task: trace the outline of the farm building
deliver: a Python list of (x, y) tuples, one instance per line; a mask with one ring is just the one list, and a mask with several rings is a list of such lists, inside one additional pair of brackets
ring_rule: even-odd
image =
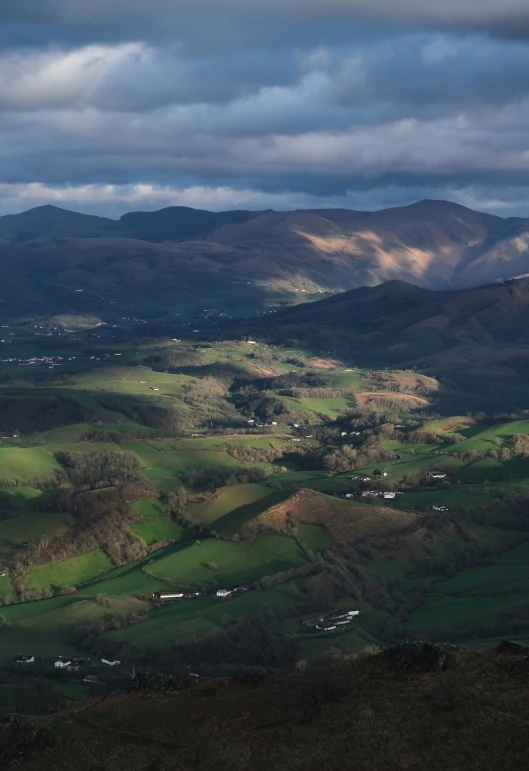
[(153, 596), (159, 599), (180, 599), (184, 597), (184, 592), (158, 592), (153, 592)]
[(23, 664), (30, 664), (35, 662), (35, 657), (31, 655), (21, 655), (16, 659), (16, 663)]
[(447, 474), (443, 472), (428, 472), (427, 476), (430, 478), (435, 479), (442, 479), (446, 478)]
[(101, 662), (104, 664), (111, 667), (117, 666), (121, 664), (122, 663), (118, 660), (108, 660), (102, 657)]
[(89, 675), (91, 674), (87, 675), (83, 678), (83, 682), (94, 684), (95, 683), (99, 683), (100, 681), (99, 677), (95, 675)]
[(394, 499), (396, 496), (395, 492), (394, 492), (386, 491), (388, 492), (384, 492), (383, 495), (384, 499)]
[(228, 589), (221, 589), (217, 590), (217, 597), (224, 598), (225, 598), (231, 595), (232, 591)]
[(369, 490), (371, 491), (366, 491), (362, 493), (362, 497), (369, 498), (375, 498), (379, 496), (381, 492), (377, 491)]
[(316, 624), (316, 629), (320, 630), (321, 631), (332, 631), (336, 629), (336, 624), (330, 621), (324, 621), (317, 625)]
[(60, 669), (70, 667), (72, 664), (71, 660), (65, 661), (61, 658), (60, 658), (54, 661), (54, 667)]

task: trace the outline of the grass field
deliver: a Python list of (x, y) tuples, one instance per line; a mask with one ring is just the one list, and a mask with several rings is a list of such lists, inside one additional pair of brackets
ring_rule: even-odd
[(0, 522), (0, 557), (10, 555), (16, 548), (20, 548), (24, 543), (37, 541), (43, 538), (52, 539), (64, 535), (70, 528), (73, 522), (72, 516), (65, 512), (58, 513), (46, 512), (22, 512), (18, 516)]
[(105, 573), (113, 568), (113, 563), (102, 550), (98, 549), (86, 554), (61, 561), (61, 562), (39, 565), (27, 573), (24, 578), (25, 589), (48, 589), (54, 586), (78, 586)]
[(321, 552), (333, 545), (334, 540), (328, 531), (324, 527), (317, 525), (302, 524), (298, 529), (297, 533), (297, 537), (304, 547), (316, 553)]
[(167, 519), (168, 517), (166, 506), (163, 501), (153, 498), (147, 498), (133, 503), (131, 509), (137, 517), (149, 519)]
[(133, 523), (129, 526), (131, 530), (144, 540), (147, 545), (151, 545), (160, 541), (179, 541), (185, 533), (184, 528), (171, 520), (163, 519), (155, 520), (146, 520)]
[(0, 474), (2, 480), (23, 484), (36, 480), (45, 481), (54, 478), (61, 469), (60, 465), (52, 455), (41, 448), (0, 447)]
[(307, 413), (307, 412), (326, 415), (331, 418), (335, 418), (346, 410), (355, 406), (356, 401), (353, 395), (349, 397), (343, 397), (324, 399), (298, 398), (290, 397), (282, 397), (283, 401), (289, 410), (294, 413)]
[(105, 638), (114, 641), (129, 642), (140, 649), (159, 649), (193, 637), (211, 633), (226, 623), (255, 615), (267, 605), (284, 611), (296, 602), (296, 594), (291, 591), (289, 585), (285, 584), (269, 590), (253, 592), (240, 596), (234, 596), (228, 600), (220, 600), (214, 596), (181, 603), (169, 604), (150, 614), (148, 620), (139, 624), (106, 634)]
[(2, 633), (2, 642), (0, 646), (0, 661), (5, 661), (22, 652), (29, 652), (38, 656), (64, 656), (76, 653), (70, 642), (72, 627), (77, 624), (89, 624), (101, 619), (110, 614), (123, 617), (133, 612), (144, 611), (149, 607), (146, 602), (130, 597), (111, 597), (109, 607), (102, 607), (92, 599), (75, 596), (69, 596), (1, 608), (10, 624)]
[[(252, 545), (237, 544), (214, 539), (207, 539), (198, 544), (186, 545), (170, 554), (154, 561), (149, 567), (149, 571), (155, 578), (168, 579), (178, 585), (213, 587), (225, 585), (229, 587), (239, 584), (252, 583), (264, 575), (268, 575), (298, 567), (306, 562), (306, 556), (292, 539), (272, 535), (260, 536)], [(217, 569), (212, 569), (207, 565), (215, 565)]]
[(233, 458), (225, 453), (210, 451), (191, 452), (181, 451), (166, 451), (158, 449), (150, 442), (140, 441), (120, 445), (122, 449), (134, 452), (141, 460), (146, 470), (160, 472), (160, 476), (166, 476), (183, 474), (192, 469), (207, 466), (222, 468), (230, 468), (242, 465)]

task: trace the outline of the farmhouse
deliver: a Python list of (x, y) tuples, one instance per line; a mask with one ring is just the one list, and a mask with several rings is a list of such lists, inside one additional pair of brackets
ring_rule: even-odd
[(225, 598), (231, 595), (232, 591), (228, 589), (221, 589), (217, 590), (217, 597), (224, 598)]
[(16, 659), (16, 663), (23, 664), (30, 664), (35, 662), (35, 657), (31, 655), (21, 655)]
[(184, 597), (184, 592), (158, 592), (153, 592), (153, 596), (159, 599), (180, 599)]
[(61, 656), (60, 658), (54, 661), (54, 667), (60, 669), (69, 667), (73, 664), (70, 660), (66, 661), (64, 661)]
[(369, 498), (375, 498), (379, 496), (381, 492), (377, 491), (369, 490), (371, 491), (365, 491), (362, 493), (362, 497)]
[(394, 492), (387, 491), (383, 493), (383, 498), (386, 499), (394, 499), (396, 496), (395, 492)]

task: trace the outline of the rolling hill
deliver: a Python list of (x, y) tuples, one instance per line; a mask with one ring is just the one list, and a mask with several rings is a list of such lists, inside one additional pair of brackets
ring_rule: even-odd
[(89, 312), (118, 311), (133, 304), (137, 311), (159, 312), (179, 307), (194, 309), (206, 306), (249, 313), (268, 304), (291, 304), (326, 294), (397, 280), (432, 289), (465, 288), (526, 273), (529, 250), (529, 220), (518, 218), (504, 219), (443, 201), (422, 201), (413, 205), (379, 211), (327, 210), (210, 212), (175, 206), (153, 212), (131, 212), (116, 220), (76, 213), (47, 205), (19, 214), (0, 217), (0, 265), (4, 279), (0, 292), (0, 309), (7, 314), (20, 314), (29, 301), (39, 313), (62, 310)]
[(292, 345), (302, 344), (337, 353), (361, 366), (393, 366), (401, 368), (416, 368), (447, 383), (456, 383), (469, 394), (475, 392), (482, 395), (496, 392), (499, 398), (508, 399), (517, 391), (517, 406), (526, 406), (528, 392), (527, 375), (529, 368), (529, 279), (524, 278), (464, 290), (440, 291), (424, 289), (401, 281), (392, 281), (376, 287), (364, 287), (313, 303), (300, 305), (279, 312), (271, 319), (258, 321), (248, 327), (255, 336)]

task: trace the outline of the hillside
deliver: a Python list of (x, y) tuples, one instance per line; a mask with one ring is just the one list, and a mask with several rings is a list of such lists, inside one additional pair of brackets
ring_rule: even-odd
[(73, 757), (77, 771), (100, 769), (136, 771), (180, 769), (202, 769), (210, 771), (282, 769), (292, 771), (322, 768), (334, 771), (353, 767), (359, 771), (416, 771), (427, 768), (431, 771), (518, 771), (525, 766), (529, 726), (524, 716), (527, 709), (527, 647), (506, 642), (494, 649), (482, 652), (427, 644), (404, 645), (353, 662), (291, 675), (280, 674), (235, 680), (151, 677), (133, 692), (118, 692), (84, 707), (40, 718), (13, 718), (0, 726), (0, 760), (5, 771), (60, 771), (70, 769)]
[(303, 344), (334, 351), (363, 366), (370, 364), (408, 368), (414, 367), (444, 380), (449, 386), (449, 381), (465, 382), (467, 393), (476, 387), (476, 378), (481, 378), (478, 390), (484, 395), (498, 378), (502, 380), (502, 398), (514, 389), (521, 389), (519, 395), (526, 399), (526, 388), (520, 377), (525, 378), (529, 362), (529, 281), (524, 278), (465, 290), (453, 291), (426, 290), (402, 281), (393, 281), (373, 288), (363, 287), (314, 303), (296, 306), (274, 315), (273, 320), (264, 320), (248, 326), (252, 333), (290, 345)]
[(22, 311), (22, 297), (41, 313), (63, 310), (90, 312), (120, 312), (133, 304), (137, 312), (154, 313), (180, 306), (194, 310), (206, 307), (249, 314), (270, 304), (291, 304), (327, 294), (397, 280), (432, 289), (460, 288), (525, 274), (529, 240), (529, 220), (517, 218), (504, 219), (443, 201), (422, 201), (413, 205), (375, 212), (340, 210), (210, 212), (175, 206), (153, 212), (131, 212), (116, 220), (75, 213), (47, 205), (20, 214), (0, 217), (0, 265), (4, 278), (0, 293), (0, 306), (4, 313), (19, 315)]

